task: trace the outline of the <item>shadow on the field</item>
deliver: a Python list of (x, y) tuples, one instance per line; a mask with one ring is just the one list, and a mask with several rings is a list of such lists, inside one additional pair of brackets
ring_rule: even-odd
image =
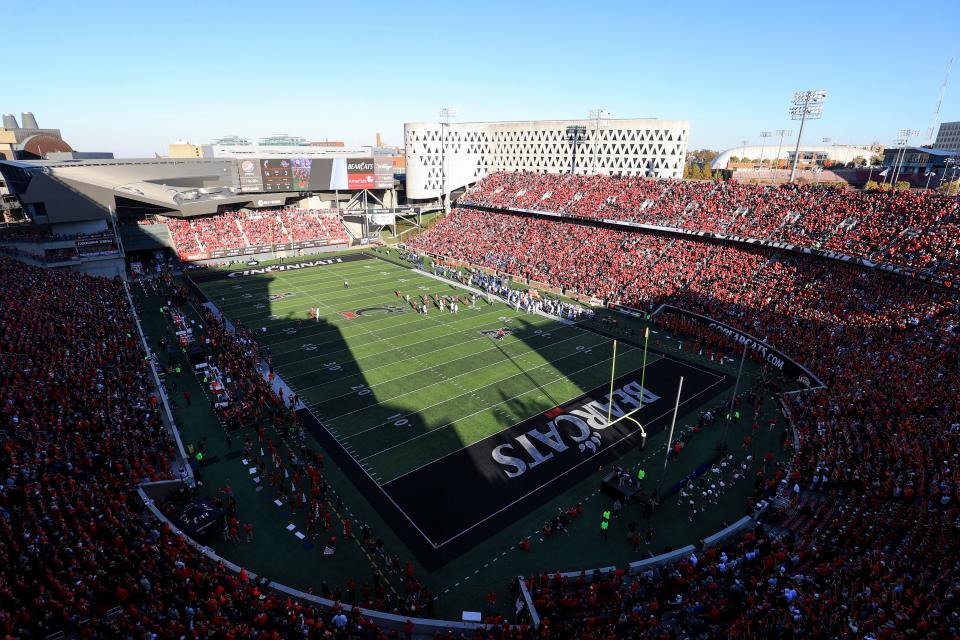
[[(594, 450), (549, 440), (558, 451), (551, 453), (544, 441), (523, 434), (544, 428), (542, 416), (578, 396), (591, 393), (601, 401), (610, 377), (608, 341), (574, 327), (548, 323), (534, 316), (512, 316), (500, 302), (492, 309), (483, 301), (484, 314), (464, 308), (446, 332), (434, 320), (441, 316), (446, 324), (454, 320), (433, 306), (428, 318), (419, 317), (406, 301), (387, 291), (382, 297), (342, 294), (339, 288), (320, 293), (299, 288), (280, 289), (271, 273), (228, 278), (221, 271), (195, 275), (222, 311), (268, 353), (277, 372), (308, 406), (297, 413), (304, 427), (352, 481), (425, 566), (437, 567), (483, 540), (488, 533), (479, 522), (498, 528), (508, 525), (528, 510), (530, 502), (548, 499), (594, 469), (593, 464), (574, 467)], [(526, 447), (540, 446), (543, 465), (528, 461), (529, 471), (519, 476), (507, 473), (520, 463)], [(617, 378), (638, 368), (640, 351), (623, 349)], [(435, 282), (429, 292), (463, 296), (463, 292)], [(322, 305), (321, 319), (309, 318), (310, 307)], [(569, 468), (562, 482), (547, 482)]]
[[(502, 348), (500, 344), (496, 344), (496, 348), (503, 356), (503, 357), (511, 362), (517, 370), (549, 399), (551, 403), (558, 404), (558, 401), (536, 380), (531, 376), (529, 372), (525, 369), (508, 353)], [(502, 389), (498, 389), (501, 398), (501, 402), (510, 405), (512, 400), (504, 393)]]

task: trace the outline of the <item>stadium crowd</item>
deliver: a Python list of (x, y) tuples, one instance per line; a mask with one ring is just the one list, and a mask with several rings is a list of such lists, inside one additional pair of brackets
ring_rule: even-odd
[(210, 637), (229, 638), (387, 638), (352, 605), (323, 610), (277, 595), (262, 581), (239, 575), (211, 560), (166, 527), (144, 518), (134, 490), (141, 481), (171, 478), (175, 444), (163, 426), (145, 358), (122, 282), (30, 266), (0, 257), (0, 285), (6, 294), (0, 312), (0, 478), (0, 636), (43, 638), (59, 632), (92, 638)]
[(548, 211), (581, 218), (627, 221), (687, 230), (720, 233), (837, 251), (864, 258), (956, 277), (960, 272), (960, 208), (958, 199), (928, 191), (915, 193), (909, 191), (865, 192), (845, 188), (787, 184), (772, 186), (722, 182), (675, 181), (599, 176), (580, 176), (516, 172), (492, 174), (467, 192), (460, 202), (497, 208)]
[[(897, 638), (960, 636), (960, 333), (960, 301), (955, 291), (892, 274), (783, 251), (604, 228), (581, 222), (458, 209), (409, 243), (414, 251), (513, 274), (560, 289), (651, 311), (664, 303), (703, 313), (772, 345), (803, 363), (824, 382), (823, 388), (780, 397), (800, 440), (788, 475), (760, 489), (766, 497), (785, 491), (794, 494), (794, 504), (813, 504), (801, 526), (775, 519), (734, 540), (631, 577), (624, 571), (573, 578), (538, 573), (526, 580), (544, 624), (537, 632), (525, 626), (489, 631), (489, 638)], [(134, 496), (138, 482), (173, 477), (176, 452), (163, 420), (122, 282), (35, 267), (0, 257), (0, 443), (0, 635), (43, 638), (59, 630), (85, 637), (378, 638), (388, 636), (350, 605), (323, 611), (278, 595), (263, 582), (231, 572), (146, 516)], [(956, 202), (906, 193), (885, 195), (789, 187), (763, 190), (736, 184), (662, 183), (624, 179), (518, 177), (499, 173), (470, 194), (501, 208), (546, 208), (553, 199), (601, 218), (625, 204), (616, 217), (671, 222), (670, 226), (787, 238), (863, 255), (868, 252), (947, 273), (957, 264)], [(204, 319), (216, 348), (216, 364), (231, 375), (240, 413), (225, 419), (243, 420), (265, 404), (280, 427), (291, 418), (251, 368), (258, 352), (250, 334), (231, 332), (212, 316)], [(678, 314), (663, 312), (656, 322), (702, 346), (736, 356), (735, 343)], [(214, 243), (243, 241), (244, 224), (229, 214), (178, 229), (188, 239), (224, 232)], [(326, 515), (316, 497), (323, 487), (309, 458), (302, 476), (303, 503), (322, 527)], [(270, 216), (250, 226), (256, 239), (271, 234)], [(421, 604), (424, 590), (408, 580), (408, 597)], [(277, 214), (276, 222), (290, 231), (287, 214)], [(272, 458), (276, 453), (269, 439), (258, 434)]]
[[(702, 313), (753, 335), (804, 363), (826, 383), (823, 389), (781, 396), (800, 438), (791, 476), (772, 489), (795, 489), (796, 495), (823, 494), (829, 499), (813, 515), (815, 526), (773, 535), (762, 529), (719, 550), (702, 550), (682, 562), (632, 578), (623, 574), (565, 582), (547, 574), (529, 579), (550, 633), (563, 637), (672, 637), (683, 632), (692, 636), (856, 638), (955, 637), (960, 629), (960, 545), (957, 541), (960, 443), (960, 308), (955, 291), (845, 264), (767, 249), (669, 238), (512, 214), (458, 210), (410, 244), (414, 250), (507, 272), (556, 287), (651, 311), (663, 302)], [(666, 312), (657, 320), (664, 326), (734, 355), (733, 343), (680, 316)], [(882, 224), (886, 239), (904, 236), (895, 223), (916, 224), (925, 203), (908, 194), (887, 204), (903, 208), (903, 216)], [(858, 196), (833, 193), (830, 201), (856, 201)], [(955, 222), (940, 220), (948, 239)], [(525, 199), (512, 208), (531, 208)], [(839, 216), (828, 206), (825, 216)]]
[(176, 218), (159, 218), (169, 228), (179, 255), (185, 256), (202, 252), (314, 240), (322, 240), (330, 244), (349, 244), (349, 238), (343, 225), (337, 217), (312, 210), (285, 210), (240, 211), (188, 219)]

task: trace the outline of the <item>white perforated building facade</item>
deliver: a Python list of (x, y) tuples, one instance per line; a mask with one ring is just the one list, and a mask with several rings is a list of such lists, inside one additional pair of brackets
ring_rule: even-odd
[(407, 198), (416, 200), (440, 197), (446, 172), (446, 191), (452, 191), (474, 183), (490, 173), (517, 170), (547, 173), (565, 173), (571, 170), (572, 147), (565, 134), (567, 126), (581, 125), (586, 128), (585, 139), (577, 145), (576, 173), (675, 178), (682, 178), (689, 130), (689, 121), (650, 119), (603, 120), (599, 127), (594, 120), (564, 120), (478, 123), (406, 123), (404, 135)]

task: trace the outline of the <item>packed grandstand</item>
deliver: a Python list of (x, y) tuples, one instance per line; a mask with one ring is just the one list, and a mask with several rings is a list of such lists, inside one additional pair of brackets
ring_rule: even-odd
[[(410, 251), (497, 271), (586, 300), (653, 313), (665, 304), (714, 318), (788, 354), (822, 379), (824, 387), (780, 396), (798, 441), (787, 472), (757, 481), (751, 503), (790, 504), (790, 510), (774, 506), (747, 533), (635, 575), (625, 568), (565, 578), (548, 567), (524, 580), (541, 624), (496, 617), (476, 638), (870, 638), (957, 637), (960, 633), (960, 475), (960, 304), (955, 279), (960, 273), (960, 206), (957, 199), (928, 193), (878, 193), (848, 189), (498, 172), (469, 189), (452, 212), (406, 244)], [(173, 437), (165, 430), (125, 283), (28, 265), (0, 256), (0, 363), (4, 483), (0, 496), (0, 631), (7, 637), (45, 637), (60, 632), (80, 637), (369, 638), (410, 636), (415, 628), (381, 628), (367, 613), (385, 605), (373, 595), (328, 609), (299, 601), (219, 564), (149, 516), (135, 493), (142, 481), (178, 478)], [(321, 239), (337, 245), (350, 242), (337, 218), (297, 211), (235, 212), (195, 220), (165, 219), (181, 256), (211, 250)], [(259, 354), (248, 336), (228, 332), (207, 315), (221, 349), (219, 363), (252, 399), (225, 419), (245, 421), (243, 412), (269, 411), (278, 427), (293, 419), (256, 371)], [(658, 325), (727, 354), (740, 353), (737, 342), (667, 310), (654, 316)], [(519, 583), (491, 587), (510, 602), (518, 598)], [(407, 597), (421, 592), (416, 579), (406, 575)], [(827, 257), (796, 249), (835, 251)]]
[(349, 243), (349, 237), (342, 223), (336, 215), (309, 210), (285, 209), (275, 210), (240, 211), (190, 219), (163, 217), (160, 223), (168, 227), (179, 255), (185, 259), (189, 256), (208, 254), (216, 251), (254, 247), (269, 247), (280, 244), (317, 241), (324, 245), (344, 245)]

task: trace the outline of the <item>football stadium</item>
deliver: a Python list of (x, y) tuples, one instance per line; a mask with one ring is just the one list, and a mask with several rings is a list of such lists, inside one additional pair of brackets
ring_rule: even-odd
[(795, 93), (789, 112), (798, 132), (764, 132), (758, 160), (747, 158), (748, 142), (708, 157), (689, 146), (696, 119), (618, 118), (596, 109), (589, 118), (463, 122), (447, 107), (436, 122), (396, 122), (403, 146), (369, 145), (273, 134), (254, 141), (234, 135), (199, 144), (178, 140), (162, 155), (129, 158), (74, 150), (72, 129), (41, 129), (33, 113), (4, 115), (0, 136), (0, 441), (0, 630), (5, 638), (472, 638), (530, 640), (557, 638), (960, 638), (960, 364), (960, 153), (951, 122), (916, 148), (907, 129), (890, 147), (804, 143), (804, 130), (822, 117), (828, 90)]

